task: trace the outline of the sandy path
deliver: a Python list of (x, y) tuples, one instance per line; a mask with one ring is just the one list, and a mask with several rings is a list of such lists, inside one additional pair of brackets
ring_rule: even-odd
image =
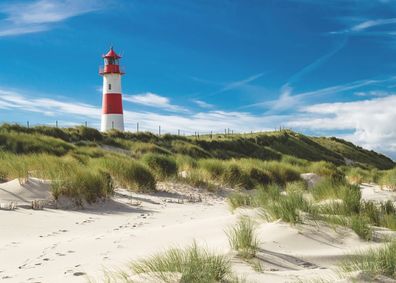
[[(103, 270), (123, 269), (130, 260), (146, 256), (165, 249), (173, 245), (183, 246), (191, 244), (194, 239), (199, 243), (221, 253), (231, 253), (224, 230), (237, 220), (237, 214), (244, 213), (254, 214), (253, 210), (241, 210), (234, 214), (230, 212), (224, 199), (204, 198), (204, 202), (179, 204), (166, 202), (171, 199), (176, 200), (181, 196), (176, 194), (158, 194), (153, 196), (132, 194), (134, 202), (138, 200), (142, 202), (141, 208), (129, 205), (131, 198), (126, 191), (122, 191), (111, 201), (80, 211), (72, 211), (49, 209), (38, 211), (20, 208), (15, 211), (0, 211), (0, 279), (5, 282), (87, 282), (87, 275), (99, 283), (103, 277)], [(262, 260), (263, 272), (255, 272), (252, 267), (240, 260), (233, 258), (233, 268), (239, 275), (243, 275), (250, 282), (290, 282), (324, 277), (334, 281), (337, 277), (334, 266), (337, 261), (353, 250), (379, 244), (363, 242), (355, 235), (345, 230), (336, 231), (322, 226), (301, 225), (292, 227), (284, 223), (260, 223), (258, 233), (261, 243), (258, 257)]]

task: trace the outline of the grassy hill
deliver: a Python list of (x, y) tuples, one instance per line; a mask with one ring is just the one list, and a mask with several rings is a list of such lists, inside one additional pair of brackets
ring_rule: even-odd
[(117, 132), (101, 133), (95, 129), (83, 127), (67, 128), (57, 128), (41, 126), (32, 128), (28, 128), (15, 125), (3, 124), (0, 128), (0, 150), (21, 153), (44, 152), (60, 156), (80, 146), (100, 147), (104, 145), (108, 145), (131, 151), (136, 156), (150, 152), (166, 154), (181, 154), (190, 156), (194, 158), (213, 158), (220, 159), (243, 158), (254, 158), (262, 160), (280, 160), (285, 156), (291, 156), (309, 161), (328, 161), (338, 166), (352, 163), (365, 167), (381, 169), (381, 170), (393, 168), (395, 164), (390, 158), (376, 152), (362, 148), (344, 140), (336, 138), (310, 137), (288, 130), (258, 133), (245, 135), (241, 134), (204, 136), (188, 136), (164, 135), (160, 137), (148, 132), (133, 133), (127, 132), (123, 133)]
[(363, 149), (341, 139), (310, 137), (287, 130), (241, 135), (186, 136), (166, 135), (159, 136), (146, 132), (135, 133), (114, 131), (104, 134), (93, 128), (81, 127), (68, 128), (40, 127), (27, 128), (16, 125), (2, 124), (0, 128), (0, 182), (17, 178), (22, 182), (27, 181), (30, 176), (52, 180), (52, 191), (55, 198), (64, 195), (74, 198), (78, 204), (83, 200), (90, 202), (110, 196), (117, 185), (139, 192), (152, 192), (156, 190), (156, 182), (161, 181), (180, 182), (214, 191), (223, 187), (239, 190), (252, 189), (271, 184), (283, 186), (291, 182), (299, 181), (301, 173), (311, 172), (337, 180), (342, 179), (346, 176), (352, 181), (370, 181), (383, 180), (387, 184), (396, 185), (396, 170), (382, 171), (393, 168), (395, 164), (392, 160), (383, 155)]

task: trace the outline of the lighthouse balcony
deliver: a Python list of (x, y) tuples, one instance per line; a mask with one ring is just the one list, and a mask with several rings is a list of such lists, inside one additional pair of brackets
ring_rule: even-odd
[(100, 66), (99, 69), (99, 74), (103, 75), (104, 74), (108, 74), (112, 73), (121, 74), (121, 75), (125, 74), (125, 72), (124, 67), (123, 67), (119, 65), (106, 65), (104, 66)]

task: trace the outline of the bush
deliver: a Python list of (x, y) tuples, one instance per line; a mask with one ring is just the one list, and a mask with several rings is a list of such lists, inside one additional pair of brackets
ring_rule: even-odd
[(150, 153), (148, 154), (147, 154), (142, 157), (142, 161), (152, 170), (153, 170), (155, 174), (159, 179), (163, 179), (171, 177), (176, 175), (177, 173), (177, 167), (176, 162), (173, 157), (169, 157), (164, 155)]
[(228, 257), (220, 255), (216, 255), (204, 249), (198, 247), (194, 241), (193, 245), (185, 249), (173, 248), (163, 253), (155, 255), (147, 259), (137, 261), (132, 263), (132, 269), (136, 274), (143, 273), (151, 276), (159, 281), (170, 282), (172, 279), (172, 273), (180, 273), (182, 277), (180, 282), (190, 283), (213, 282), (227, 282), (227, 279), (231, 277), (231, 264)]
[(120, 186), (124, 186), (129, 189), (139, 192), (154, 192), (156, 189), (156, 182), (154, 177), (149, 170), (138, 162), (130, 159), (114, 158), (108, 159), (102, 159), (102, 165), (104, 169), (109, 172), (112, 177)]
[(234, 250), (238, 252), (238, 255), (244, 258), (249, 258), (254, 257), (257, 251), (259, 244), (256, 235), (254, 222), (250, 218), (245, 216), (246, 217), (241, 217), (237, 223), (235, 227), (230, 227), (226, 233), (227, 234), (230, 245)]

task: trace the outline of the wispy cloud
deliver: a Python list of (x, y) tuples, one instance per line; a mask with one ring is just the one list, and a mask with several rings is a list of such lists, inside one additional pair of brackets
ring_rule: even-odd
[(321, 56), (312, 62), (305, 66), (300, 70), (294, 74), (291, 78), (289, 78), (287, 82), (284, 86), (290, 86), (295, 83), (302, 79), (303, 77), (317, 69), (326, 62), (337, 53), (343, 49), (346, 45), (348, 41), (348, 37), (345, 37), (341, 40), (340, 40), (334, 48), (322, 56)]
[(199, 107), (208, 109), (213, 108), (214, 108), (214, 105), (213, 105), (201, 100), (192, 100), (192, 102), (199, 106)]
[(171, 104), (169, 98), (153, 93), (149, 92), (145, 93), (144, 93), (133, 95), (124, 95), (123, 98), (125, 101), (150, 107), (158, 108), (169, 111), (178, 112), (185, 112), (189, 111), (185, 108), (177, 105)]
[(69, 18), (98, 10), (104, 7), (103, 2), (96, 0), (86, 0), (82, 1), (74, 0), (34, 0), (36, 1), (25, 3), (27, 2), (17, 1), (11, 3), (0, 5), (0, 13), (7, 15), (0, 22), (0, 37), (17, 35), (40, 32), (50, 29), (53, 25), (55, 23), (63, 21)]
[(386, 80), (361, 80), (349, 83), (333, 86), (312, 91), (305, 92), (293, 94), (293, 89), (289, 86), (286, 85), (282, 87), (280, 96), (275, 100), (270, 101), (266, 101), (248, 105), (241, 107), (241, 109), (245, 108), (262, 107), (270, 109), (270, 111), (281, 111), (290, 109), (295, 108), (304, 104), (304, 100), (308, 98), (315, 97), (323, 96), (340, 93), (351, 90), (357, 89), (366, 86), (387, 82), (395, 80), (395, 78), (391, 78)]
[(373, 27), (383, 26), (385, 25), (396, 24), (396, 18), (389, 18), (387, 19), (383, 19), (367, 20), (363, 21), (348, 28), (343, 30), (331, 32), (331, 34), (353, 33), (361, 32)]
[(241, 87), (254, 81), (260, 78), (265, 74), (263, 73), (260, 73), (250, 76), (249, 77), (238, 81), (234, 81), (226, 84), (221, 89), (214, 93), (219, 93), (227, 91)]

